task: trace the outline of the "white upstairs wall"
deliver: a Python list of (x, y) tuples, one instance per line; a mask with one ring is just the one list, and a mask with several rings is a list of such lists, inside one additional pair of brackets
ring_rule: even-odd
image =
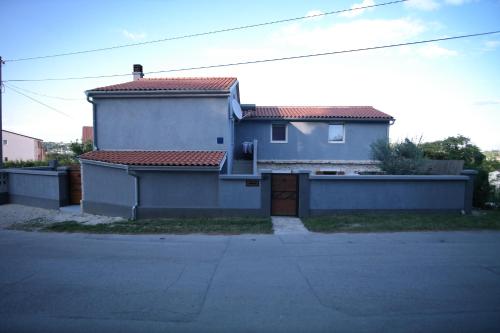
[(2, 130), (2, 140), (4, 161), (26, 160), (43, 160), (44, 157), (42, 145), (42, 140), (23, 135), (8, 131)]

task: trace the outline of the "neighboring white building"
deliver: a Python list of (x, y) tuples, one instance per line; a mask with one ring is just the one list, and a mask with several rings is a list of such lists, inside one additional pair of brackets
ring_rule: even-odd
[(29, 160), (42, 161), (45, 157), (45, 152), (42, 145), (43, 140), (12, 132), (10, 131), (2, 130), (2, 134), (3, 156), (4, 161), (12, 161), (21, 160), (25, 161)]
[(489, 181), (490, 185), (494, 187), (496, 191), (499, 191), (500, 189), (500, 171), (497, 170), (489, 173)]

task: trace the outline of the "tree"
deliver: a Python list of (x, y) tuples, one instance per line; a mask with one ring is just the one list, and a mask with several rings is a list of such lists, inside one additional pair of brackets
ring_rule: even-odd
[(441, 160), (445, 159), (452, 160), (464, 160), (464, 168), (476, 168), (480, 166), (485, 159), (485, 156), (477, 146), (471, 143), (470, 139), (461, 135), (454, 137), (449, 137), (444, 140), (437, 141), (421, 144), (425, 157), (432, 159), (436, 159)]
[(474, 206), (479, 207), (483, 207), (485, 203), (489, 199), (492, 194), (492, 190), (489, 184), (488, 175), (490, 168), (494, 167), (494, 163), (487, 163), (486, 157), (476, 145), (472, 144), (470, 139), (462, 135), (454, 137), (449, 137), (443, 140), (426, 143), (421, 144), (424, 154), (424, 156), (431, 159), (439, 159), (464, 160), (464, 168), (474, 169), (478, 171), (477, 175), (474, 182)]
[(88, 141), (81, 143), (77, 141), (73, 142), (70, 143), (70, 148), (74, 155), (74, 157), (76, 157), (85, 153), (93, 150), (93, 145), (92, 141), (88, 140)]
[(373, 158), (381, 162), (380, 167), (385, 173), (396, 175), (401, 175), (418, 174), (422, 173), (422, 168), (424, 161), (423, 152), (419, 145), (406, 138), (404, 141), (392, 144), (385, 140), (379, 140), (371, 145), (372, 153)]

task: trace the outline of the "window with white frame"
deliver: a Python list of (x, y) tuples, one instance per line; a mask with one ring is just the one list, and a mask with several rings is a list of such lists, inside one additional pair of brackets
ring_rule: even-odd
[(7, 140), (3, 140), (3, 145), (7, 145)]
[(287, 128), (287, 124), (271, 124), (271, 143), (287, 143), (287, 136), (288, 132)]
[(345, 140), (345, 131), (344, 124), (329, 124), (328, 133), (328, 142), (333, 143), (343, 143)]

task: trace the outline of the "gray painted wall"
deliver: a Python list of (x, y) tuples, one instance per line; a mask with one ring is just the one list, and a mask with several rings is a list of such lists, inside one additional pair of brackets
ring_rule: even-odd
[[(230, 130), (228, 114), (228, 97), (173, 97), (171, 98), (95, 98), (96, 109), (98, 145), (100, 150), (226, 150), (230, 141)], [(224, 144), (217, 144), (217, 137), (224, 137)]]
[[(472, 187), (472, 176), (313, 176), (301, 172), (299, 180), (299, 216), (331, 214), (340, 211), (379, 210), (470, 211)], [(250, 215), (269, 216), (271, 199), (270, 174), (226, 176), (213, 172), (187, 171), (136, 171), (139, 178), (139, 199), (138, 218), (181, 216), (243, 216)], [(82, 163), (83, 193), (83, 206), (84, 212), (132, 218), (132, 208), (135, 203), (135, 187), (134, 178), (128, 175), (126, 169), (121, 169)], [(258, 186), (247, 186), (246, 180), (259, 181)]]
[(82, 201), (106, 204), (119, 206), (130, 207), (134, 204), (134, 178), (126, 173), (126, 169), (120, 169), (83, 163), (81, 164), (82, 180)]
[(330, 213), (336, 210), (450, 210), (459, 211), (464, 209), (464, 199), (469, 178), (465, 176), (355, 176), (351, 177), (345, 176), (312, 176), (310, 180), (310, 208), (312, 216), (321, 213)]
[(218, 206), (218, 184), (219, 176), (217, 172), (138, 172), (139, 177), (140, 199), (140, 207), (185, 208), (213, 208)]
[(345, 143), (328, 143), (328, 122), (288, 122), (288, 143), (270, 143), (271, 128), (271, 123), (284, 123), (278, 121), (274, 122), (268, 121), (245, 120), (236, 124), (236, 149), (237, 157), (241, 157), (241, 142), (257, 139), (259, 147), (258, 160), (371, 160), (371, 143), (381, 138), (388, 139), (388, 123), (362, 122), (345, 122)]
[(219, 183), (219, 198), (218, 203), (219, 207), (224, 208), (253, 209), (257, 209), (261, 208), (261, 191), (262, 181), (259, 180), (259, 186), (246, 186), (246, 179), (238, 178), (236, 179), (221, 179)]
[(69, 188), (67, 172), (63, 171), (44, 170), (24, 168), (22, 169), (7, 169), (8, 177), (7, 185), (8, 187), (8, 199), (10, 203), (14, 203), (45, 208), (56, 209), (69, 203)]
[[(139, 180), (139, 205), (137, 209), (139, 218), (182, 216), (242, 216), (251, 215), (268, 216), (268, 203), (262, 204), (263, 191), (269, 191), (269, 184), (257, 176), (222, 176), (217, 172), (175, 171), (142, 171), (135, 171)], [(91, 164), (83, 162), (82, 167), (83, 191), (83, 212), (132, 218), (132, 208), (135, 203), (135, 181), (133, 177), (127, 174), (126, 168), (113, 168), (108, 166)], [(246, 186), (246, 178), (260, 181), (259, 186), (255, 187)]]

